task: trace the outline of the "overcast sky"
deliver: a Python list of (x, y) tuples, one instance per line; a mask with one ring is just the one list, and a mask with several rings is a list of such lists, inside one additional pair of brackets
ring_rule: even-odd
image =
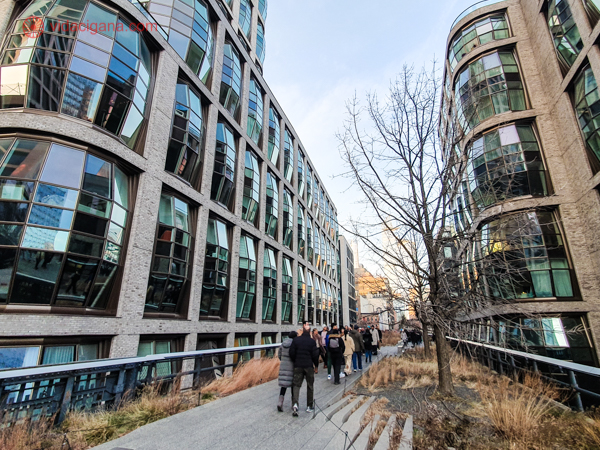
[(356, 93), (363, 98), (366, 92), (375, 91), (384, 94), (390, 82), (406, 63), (419, 68), (436, 60), (441, 68), (445, 52), (446, 41), (451, 24), (460, 13), (476, 1), (469, 0), (269, 0), (265, 32), (266, 42), (265, 79), (293, 125), (337, 208), (340, 224), (363, 207), (355, 204), (356, 194), (348, 190), (349, 179), (335, 178), (343, 169), (335, 134), (344, 125), (346, 101)]

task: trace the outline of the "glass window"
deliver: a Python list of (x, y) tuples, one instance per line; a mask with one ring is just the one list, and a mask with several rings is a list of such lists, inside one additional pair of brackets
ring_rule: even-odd
[(263, 263), (263, 304), (262, 317), (263, 321), (275, 322), (275, 311), (277, 300), (277, 261), (275, 251), (269, 247), (265, 247)]
[(312, 221), (311, 217), (307, 213), (306, 228), (306, 241), (307, 255), (307, 259), (312, 265), (314, 255), (313, 236), (313, 232)]
[(574, 88), (574, 102), (580, 128), (588, 147), (593, 153), (598, 160), (600, 160), (600, 135), (598, 131), (600, 128), (600, 120), (597, 118), (600, 111), (600, 96), (597, 83), (592, 69), (588, 66), (576, 77)]
[(30, 347), (0, 347), (0, 370), (29, 367), (38, 365), (39, 356), (40, 350), (40, 346), (32, 346)]
[[(539, 147), (532, 125), (528, 124), (511, 124), (497, 129), (485, 134), (471, 144), (467, 151), (469, 159), (468, 166), (468, 175), (473, 199), (479, 208), (483, 209), (498, 202), (508, 199), (525, 195), (543, 196), (548, 195), (548, 191), (544, 167)], [(461, 204), (458, 210), (463, 210)]]
[(277, 166), (280, 146), (280, 119), (278, 114), (271, 106), (269, 109), (269, 129), (268, 152), (268, 158), (273, 164)]
[[(300, 265), (298, 265), (298, 306), (298, 323), (301, 324), (305, 319), (306, 297), (306, 283), (304, 275), (304, 268)], [(311, 320), (310, 316), (308, 320)]]
[(220, 93), (220, 103), (234, 116), (236, 115), (240, 101), (241, 93), (241, 80), (242, 70), (239, 55), (233, 44), (226, 42), (224, 46), (224, 57)]
[(583, 47), (583, 43), (569, 5), (568, 0), (550, 0), (548, 3), (548, 25), (553, 38), (554, 45), (560, 60), (564, 64), (569, 67), (573, 64)]
[(448, 57), (452, 71), (462, 59), (475, 48), (493, 41), (508, 38), (510, 33), (506, 17), (504, 14), (494, 14), (483, 19), (479, 19), (475, 22), (462, 29), (453, 39), (450, 45)]
[(263, 118), (263, 94), (261, 88), (254, 78), (251, 78), (250, 83), (247, 127), (247, 135), (258, 145), (259, 143), (262, 132)]
[(284, 150), (284, 165), (283, 170), (285, 179), (289, 182), (293, 181), (292, 180), (293, 172), (293, 141), (291, 135), (287, 129), (285, 129)]
[(237, 299), (236, 317), (239, 319), (251, 319), (256, 293), (256, 245), (254, 240), (250, 236), (242, 235), (240, 242), (240, 250)]
[(515, 58), (512, 52), (495, 52), (484, 56), (470, 63), (468, 67), (458, 74), (455, 85), (455, 103), (459, 123), (466, 132), (473, 128), (483, 121), (495, 115), (510, 111), (520, 111), (526, 109), (525, 93)]
[(165, 169), (179, 176), (192, 184), (197, 185), (201, 172), (203, 160), (203, 149), (204, 125), (202, 107), (200, 97), (186, 82), (180, 80), (177, 85), (176, 97), (170, 143), (168, 148)]
[(278, 181), (270, 171), (267, 171), (266, 190), (266, 204), (265, 227), (265, 233), (275, 239), (277, 238), (278, 210), (278, 201), (279, 197), (278, 186)]
[(249, 0), (240, 0), (239, 17), (239, 24), (241, 29), (248, 39), (250, 39), (250, 35), (252, 18), (252, 9)]
[(256, 156), (251, 151), (246, 150), (244, 180), (244, 189), (242, 203), (242, 219), (247, 221), (255, 225), (258, 219), (258, 215), (260, 194), (260, 173), (259, 164)]
[(304, 155), (302, 151), (298, 148), (298, 155), (297, 153), (298, 159), (297, 177), (298, 185), (298, 193), (299, 197), (304, 198), (304, 189), (305, 185), (304, 174)]
[(233, 193), (235, 186), (235, 166), (237, 150), (235, 139), (232, 132), (229, 127), (222, 123), (217, 123), (217, 130), (215, 158), (211, 190), (211, 199), (221, 204), (231, 210), (233, 210)]
[(282, 322), (287, 323), (291, 322), (292, 318), (293, 295), (292, 291), (293, 285), (293, 279), (292, 264), (290, 259), (283, 257), (282, 282), (282, 313), (281, 318)]
[(266, 20), (267, 16), (267, 0), (259, 0), (258, 4), (258, 8), (263, 20)]
[[(185, 296), (190, 270), (189, 265), (193, 239), (191, 232), (191, 213), (189, 205), (185, 202), (173, 196), (163, 193), (160, 200), (155, 249), (152, 267), (146, 295), (145, 312), (166, 312), (170, 313), (179, 312)], [(113, 239), (117, 240), (121, 230), (117, 228)]]
[(304, 208), (298, 202), (298, 218), (297, 227), (298, 235), (297, 233), (298, 245), (297, 250), (299, 255), (303, 257), (305, 256), (306, 232), (304, 215)]
[(207, 237), (200, 311), (200, 316), (216, 316), (221, 317), (226, 314), (228, 302), (229, 290), (229, 270), (230, 264), (229, 237), (228, 226), (223, 222), (217, 219), (209, 218), (207, 232)]
[(283, 245), (292, 250), (293, 232), (293, 204), (291, 195), (287, 189), (284, 189), (283, 198)]
[(257, 23), (256, 50), (256, 54), (261, 64), (264, 64), (266, 46), (264, 34), (265, 33), (263, 24), (259, 20)]
[[(0, 301), (17, 304), (22, 303), (99, 308), (106, 308), (119, 262), (127, 221), (128, 210), (112, 202), (117, 201), (126, 207), (128, 203), (128, 177), (111, 163), (80, 150), (61, 145), (40, 141), (12, 139), (7, 156), (0, 172), (3, 177), (24, 177), (34, 180), (29, 182), (5, 178), (0, 181), (0, 220), (7, 223), (1, 224), (0, 253), (3, 263), (0, 285)], [(111, 187), (113, 183), (119, 186), (118, 197)]]

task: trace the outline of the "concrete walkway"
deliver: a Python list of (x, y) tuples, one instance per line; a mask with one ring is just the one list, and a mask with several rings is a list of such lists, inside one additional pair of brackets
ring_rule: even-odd
[[(244, 450), (249, 449), (325, 449), (333, 437), (319, 434), (322, 425), (325, 421), (323, 414), (317, 414), (317, 420), (313, 420), (313, 414), (306, 412), (306, 382), (301, 390), (299, 417), (293, 417), (291, 413), (291, 388), (286, 395), (283, 414), (276, 411), (279, 388), (276, 380), (252, 388), (145, 426), (122, 437), (94, 448), (101, 450), (124, 450), (207, 449), (211, 448)], [(331, 381), (327, 380), (327, 371), (320, 366), (319, 372), (315, 377), (315, 401), (317, 408), (317, 413), (341, 399), (345, 391), (349, 390), (360, 377), (360, 372), (353, 373), (350, 377), (341, 378), (341, 385), (333, 385), (333, 375)], [(396, 347), (386, 347), (373, 359), (373, 363), (384, 355), (396, 354)], [(363, 371), (368, 367), (363, 364)]]

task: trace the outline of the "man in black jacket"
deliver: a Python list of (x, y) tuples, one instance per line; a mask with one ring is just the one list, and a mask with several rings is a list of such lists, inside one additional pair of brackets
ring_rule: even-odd
[(310, 325), (308, 321), (303, 322), (303, 333), (294, 339), (289, 350), (290, 357), (294, 364), (294, 372), (292, 386), (293, 417), (298, 415), (299, 392), (305, 377), (307, 381), (307, 412), (313, 412), (314, 387), (314, 379), (315, 369), (318, 368), (319, 360), (319, 350), (315, 341), (311, 338), (310, 331)]

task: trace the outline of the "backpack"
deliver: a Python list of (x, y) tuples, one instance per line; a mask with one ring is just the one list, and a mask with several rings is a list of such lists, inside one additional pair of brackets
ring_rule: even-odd
[(330, 338), (329, 343), (329, 347), (332, 349), (338, 349), (339, 347), (339, 343), (338, 338)]

